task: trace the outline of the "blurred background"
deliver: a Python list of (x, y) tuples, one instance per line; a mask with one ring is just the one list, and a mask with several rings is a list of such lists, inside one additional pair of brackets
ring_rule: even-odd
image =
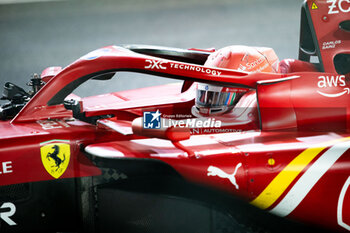
[[(273, 47), (281, 60), (285, 58), (296, 58), (298, 51), (300, 15), (300, 8), (303, 0), (284, 1), (278, 0), (162, 0), (101, 0), (97, 1), (65, 0), (61, 1), (39, 0), (0, 0), (0, 93), (5, 82), (10, 81), (29, 90), (25, 85), (33, 72), (39, 73), (48, 66), (66, 66), (83, 55), (98, 48), (109, 45), (130, 44), (145, 44), (184, 48), (214, 48), (218, 49), (230, 45), (245, 45)], [(79, 89), (77, 94), (82, 95), (89, 93), (98, 94), (123, 89), (127, 89), (166, 83), (170, 81), (166, 79), (144, 79), (136, 75), (132, 82), (128, 79), (119, 79), (117, 86), (99, 82), (87, 88)]]

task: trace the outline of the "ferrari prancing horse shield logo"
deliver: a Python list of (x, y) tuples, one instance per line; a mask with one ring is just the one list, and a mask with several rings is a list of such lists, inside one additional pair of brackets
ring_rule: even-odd
[(41, 154), (41, 159), (44, 166), (47, 172), (52, 176), (57, 179), (58, 178), (65, 172), (69, 164), (70, 156), (70, 146), (69, 141), (65, 140), (54, 140), (46, 142), (40, 144), (41, 146), (40, 150)]

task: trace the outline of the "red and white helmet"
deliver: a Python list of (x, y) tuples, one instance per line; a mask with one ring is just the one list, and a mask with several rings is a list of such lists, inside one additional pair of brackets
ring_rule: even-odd
[[(279, 60), (273, 49), (261, 47), (235, 46), (230, 46), (221, 49), (210, 55), (204, 65), (204, 66), (231, 69), (247, 72), (271, 72), (276, 73), (278, 69)], [(206, 116), (221, 115), (233, 109), (239, 98), (249, 89), (243, 88), (238, 88), (215, 86), (210, 84), (198, 83), (196, 87), (196, 93), (195, 106), (193, 106), (192, 111), (193, 115), (198, 116)]]

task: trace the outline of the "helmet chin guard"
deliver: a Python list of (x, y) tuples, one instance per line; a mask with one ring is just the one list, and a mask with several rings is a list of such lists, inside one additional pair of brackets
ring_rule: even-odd
[(194, 105), (191, 110), (192, 115), (196, 117), (208, 117), (219, 116), (224, 114), (227, 112), (228, 112), (233, 109), (233, 105), (231, 108), (227, 107), (217, 108), (218, 109), (206, 107), (198, 107)]

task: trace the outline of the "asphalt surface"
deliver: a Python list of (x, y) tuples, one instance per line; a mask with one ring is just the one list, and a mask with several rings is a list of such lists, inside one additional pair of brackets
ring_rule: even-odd
[[(154, 0), (80, 1), (76, 1), (67, 1), (15, 4), (0, 4), (0, 89), (7, 80), (28, 89), (25, 85), (33, 72), (39, 73), (48, 66), (66, 66), (88, 52), (107, 45), (130, 44), (146, 44), (185, 48), (220, 48), (231, 45), (245, 45), (273, 47), (281, 60), (287, 58), (297, 58), (298, 49), (301, 0), (286, 1), (276, 0), (213, 0)], [(168, 80), (135, 77), (135, 82), (122, 76), (116, 85), (99, 84), (91, 86), (86, 89), (79, 90), (78, 94), (83, 95), (146, 86), (168, 82)], [(268, 232), (266, 229), (258, 232)]]

